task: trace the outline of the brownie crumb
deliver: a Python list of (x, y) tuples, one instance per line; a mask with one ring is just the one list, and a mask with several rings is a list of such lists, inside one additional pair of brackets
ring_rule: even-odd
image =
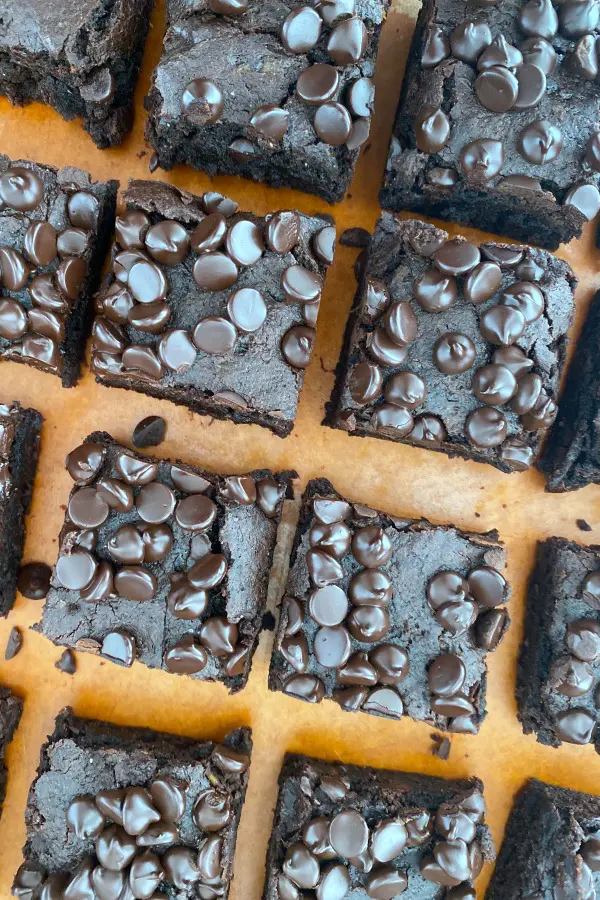
[(430, 749), (431, 753), (444, 761), (448, 760), (451, 750), (451, 743), (450, 739), (434, 732), (430, 737), (433, 743)]
[(267, 631), (273, 631), (276, 623), (274, 615), (268, 610), (262, 617), (262, 630)]
[(56, 668), (65, 673), (71, 675), (75, 674), (76, 668), (76, 660), (74, 654), (69, 650), (65, 650), (59, 660), (55, 664)]
[(19, 653), (22, 648), (23, 638), (20, 630), (15, 625), (11, 631), (7, 643), (5, 651), (5, 660), (11, 660)]
[(577, 519), (576, 524), (579, 529), (584, 532), (588, 532), (592, 531), (592, 526), (590, 526), (588, 522), (584, 519)]
[(353, 248), (368, 248), (371, 238), (370, 233), (365, 229), (361, 227), (353, 227), (345, 230), (340, 236), (339, 241), (341, 245)]

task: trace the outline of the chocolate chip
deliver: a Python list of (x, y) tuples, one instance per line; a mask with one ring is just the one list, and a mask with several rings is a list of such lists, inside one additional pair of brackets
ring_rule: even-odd
[(550, 668), (549, 683), (552, 690), (569, 697), (576, 697), (584, 695), (592, 688), (594, 681), (594, 671), (588, 663), (572, 657), (566, 656), (555, 661)]
[(563, 741), (574, 744), (583, 745), (591, 742), (594, 738), (596, 730), (596, 719), (585, 709), (572, 708), (558, 714), (556, 718), (555, 731), (558, 738)]
[(96, 843), (96, 854), (101, 865), (113, 871), (121, 871), (131, 864), (137, 852), (135, 838), (127, 834), (122, 827), (114, 824), (108, 826), (99, 836)]
[(46, 266), (51, 264), (55, 258), (57, 253), (57, 236), (55, 227), (46, 221), (37, 221), (30, 224), (25, 234), (24, 243), (24, 251), (27, 258), (37, 266)]
[(225, 290), (233, 285), (239, 276), (237, 267), (231, 258), (225, 254), (218, 252), (208, 252), (198, 258), (193, 266), (193, 276), (200, 289), (208, 291), (218, 291)]
[(382, 327), (376, 327), (367, 337), (366, 346), (371, 356), (378, 362), (385, 366), (400, 366), (406, 362), (408, 355), (408, 350), (405, 344), (400, 345), (394, 340), (389, 335)]
[(212, 124), (219, 120), (223, 111), (224, 101), (223, 95), (218, 86), (208, 79), (204, 78), (196, 78), (188, 83), (183, 92), (181, 100), (181, 106), (186, 118), (196, 126), (203, 126)]
[(208, 530), (215, 519), (217, 510), (215, 504), (211, 499), (200, 494), (195, 494), (179, 501), (175, 511), (175, 518), (180, 527), (187, 531), (196, 532), (203, 532)]
[(315, 887), (320, 877), (320, 868), (319, 863), (315, 856), (302, 843), (294, 843), (288, 849), (283, 864), (283, 873), (298, 887), (304, 889), (310, 889)]
[(285, 48), (292, 53), (305, 54), (315, 47), (320, 37), (322, 26), (322, 19), (312, 7), (302, 6), (291, 11), (283, 22), (281, 33), (281, 39)]
[(413, 293), (418, 303), (425, 311), (433, 313), (440, 312), (448, 308), (454, 304), (458, 295), (456, 280), (452, 275), (443, 273), (435, 269), (428, 270), (413, 283)]
[(39, 176), (33, 171), (25, 167), (13, 166), (4, 172), (0, 177), (0, 198), (5, 205), (21, 212), (33, 210), (39, 205), (43, 197), (43, 184)]
[(219, 316), (208, 316), (199, 321), (194, 330), (193, 335), (193, 342), (199, 350), (209, 355), (222, 355), (231, 352), (235, 346), (238, 334), (236, 327), (231, 321)]
[(466, 299), (477, 305), (491, 298), (500, 288), (502, 281), (502, 273), (500, 268), (497, 263), (489, 262), (482, 262), (471, 271), (465, 280), (464, 287), (464, 294)]
[(578, 3), (573, 0), (567, 0), (559, 9), (559, 27), (561, 34), (570, 39), (579, 38), (594, 31), (598, 26), (600, 18), (600, 10), (594, 0), (582, 0)]
[(421, 59), (421, 66), (424, 68), (433, 68), (450, 55), (450, 43), (444, 31), (441, 26), (435, 25), (428, 30), (423, 49)]
[[(481, 72), (475, 82), (475, 90), (479, 100), (486, 109), (496, 113), (506, 112), (514, 106), (518, 96), (520, 84), (516, 77), (509, 69), (502, 65), (493, 65)], [(543, 78), (543, 73), (539, 73)]]
[(563, 201), (563, 205), (572, 206), (576, 208), (586, 219), (590, 221), (594, 219), (600, 209), (600, 193), (594, 184), (579, 184), (573, 186), (567, 193)]
[(293, 265), (287, 267), (284, 271), (282, 278), (282, 288), (286, 299), (290, 302), (308, 303), (317, 301), (320, 297), (323, 285), (321, 277), (300, 265)]
[(477, 619), (475, 626), (477, 645), (489, 651), (495, 650), (503, 636), (508, 624), (508, 616), (505, 610), (501, 609), (491, 609), (480, 614)]
[(317, 703), (322, 701), (325, 693), (325, 688), (323, 683), (318, 677), (307, 674), (298, 674), (293, 676), (285, 682), (284, 688), (284, 692), (297, 698), (312, 703)]
[(187, 332), (181, 329), (178, 329), (168, 332), (162, 337), (158, 345), (158, 353), (160, 361), (169, 369), (176, 372), (184, 372), (189, 370), (193, 365), (197, 356), (197, 351)]
[(248, 7), (248, 0), (209, 0), (208, 5), (211, 10), (219, 14), (233, 17), (238, 16), (247, 11)]
[(379, 683), (387, 685), (397, 685), (406, 677), (410, 669), (410, 663), (408, 653), (403, 648), (390, 644), (384, 643), (369, 652), (369, 662), (375, 670)]
[(514, 105), (514, 109), (521, 110), (531, 108), (537, 105), (543, 97), (546, 91), (546, 76), (542, 69), (530, 63), (525, 63), (517, 69), (516, 75), (518, 83), (518, 95)]
[(545, 304), (545, 299), (543, 293), (537, 285), (524, 281), (517, 281), (504, 290), (499, 301), (500, 304), (516, 308), (521, 311), (525, 319), (527, 325), (531, 324), (542, 316)]
[(237, 643), (238, 637), (238, 626), (234, 623), (229, 622), (224, 616), (214, 616), (205, 620), (200, 631), (200, 639), (209, 652), (218, 657), (227, 655), (233, 652)]
[(392, 585), (389, 576), (383, 571), (379, 569), (364, 569), (353, 576), (350, 582), (348, 590), (350, 598), (355, 605), (384, 606), (388, 605), (392, 598)]
[(506, 582), (502, 575), (496, 569), (486, 566), (480, 566), (472, 569), (467, 576), (470, 594), (480, 605), (490, 608), (494, 608), (505, 602), (506, 598), (507, 587)]
[(327, 52), (337, 65), (342, 66), (354, 65), (359, 62), (366, 52), (368, 37), (367, 29), (361, 18), (354, 16), (342, 21), (334, 27), (330, 34), (327, 46)]
[(149, 601), (155, 597), (158, 589), (156, 578), (149, 570), (139, 566), (125, 566), (117, 572), (114, 578), (114, 583), (115, 589), (118, 595), (126, 599), (140, 603)]
[(347, 626), (351, 634), (356, 640), (367, 643), (378, 642), (388, 634), (391, 626), (390, 617), (388, 611), (382, 607), (368, 606), (359, 606), (352, 609), (347, 619)]
[(519, 415), (523, 415), (530, 412), (536, 405), (542, 392), (543, 384), (541, 377), (533, 372), (525, 375), (519, 380), (517, 390), (511, 404), (511, 409)]
[(561, 152), (563, 145), (563, 137), (559, 128), (546, 119), (539, 119), (524, 127), (518, 136), (517, 147), (518, 151), (528, 162), (538, 165), (553, 161)]
[(533, 366), (533, 361), (529, 359), (521, 348), (513, 345), (498, 348), (494, 353), (493, 358), (494, 363), (504, 366), (509, 369), (518, 380), (529, 371)]
[(450, 38), (450, 45), (453, 56), (465, 62), (475, 63), (483, 50), (492, 43), (492, 35), (489, 27), (485, 22), (476, 20), (465, 20), (452, 31)]
[(6, 645), (4, 659), (8, 661), (14, 658), (19, 653), (22, 648), (23, 640), (21, 631), (18, 627), (14, 626), (11, 631)]
[(479, 264), (481, 255), (478, 247), (461, 238), (454, 238), (446, 241), (433, 255), (433, 260), (438, 269), (444, 274), (454, 276), (467, 274)]
[(316, 632), (313, 643), (313, 652), (318, 663), (327, 668), (339, 668), (345, 665), (350, 656), (352, 645), (350, 636), (346, 628), (341, 625), (322, 627)]
[(482, 407), (471, 412), (467, 418), (465, 425), (465, 431), (468, 439), (474, 446), (486, 449), (498, 446), (503, 442), (507, 435), (508, 427), (504, 414), (498, 410), (490, 407)]
[(468, 336), (455, 332), (449, 332), (442, 335), (436, 340), (433, 350), (433, 359), (436, 366), (443, 374), (450, 375), (462, 373), (471, 368), (474, 362), (476, 353), (474, 344)]
[(521, 45), (521, 49), (524, 62), (537, 66), (545, 75), (549, 75), (553, 73), (557, 62), (557, 55), (551, 43), (543, 38), (534, 36), (526, 39)]
[(530, 36), (540, 37), (549, 40), (558, 32), (558, 16), (550, 0), (528, 0), (521, 8), (519, 12), (519, 23), (524, 33)]
[(502, 406), (512, 398), (517, 390), (517, 382), (513, 374), (507, 367), (496, 364), (490, 364), (481, 368), (474, 374), (472, 382), (472, 389), (476, 397), (482, 402), (494, 406)]
[(404, 872), (392, 867), (381, 866), (369, 874), (366, 883), (367, 896), (373, 900), (381, 900), (381, 898), (395, 898), (401, 895), (406, 889), (408, 885), (408, 877)]
[(334, 226), (325, 226), (313, 235), (312, 242), (313, 249), (318, 259), (326, 265), (330, 265), (333, 263), (335, 252), (336, 230)]
[(450, 121), (444, 112), (439, 108), (431, 106), (426, 106), (419, 112), (414, 121), (413, 126), (417, 148), (426, 153), (438, 153), (446, 144), (450, 135)]
[(460, 160), (463, 173), (468, 180), (479, 181), (488, 181), (497, 175), (501, 170), (504, 160), (504, 149), (501, 141), (488, 138), (482, 138), (473, 141), (462, 150)]
[(315, 332), (314, 328), (299, 325), (293, 327), (287, 331), (282, 340), (281, 345), (282, 353), (287, 363), (294, 368), (303, 369), (307, 368), (311, 358), (313, 346), (315, 338)]
[(59, 660), (55, 663), (55, 667), (66, 674), (73, 675), (76, 671), (76, 658), (70, 649), (66, 649), (62, 654)]
[(23, 288), (27, 281), (30, 273), (30, 268), (25, 260), (20, 253), (9, 247), (0, 247), (0, 277), (2, 285), (10, 291), (18, 291)]
[(483, 337), (492, 344), (503, 346), (514, 344), (524, 332), (527, 323), (521, 310), (511, 306), (497, 305), (489, 308), (482, 316), (480, 322), (480, 330)]
[(339, 74), (335, 67), (324, 63), (317, 63), (310, 66), (301, 73), (296, 84), (296, 91), (300, 99), (310, 105), (318, 106), (334, 98), (338, 90), (340, 78)]
[(88, 586), (94, 576), (97, 568), (97, 562), (91, 554), (83, 550), (77, 550), (70, 553), (59, 556), (56, 566), (55, 574), (59, 582), (67, 589), (77, 591)]
[(375, 568), (385, 565), (391, 558), (393, 550), (390, 539), (383, 529), (377, 526), (366, 526), (356, 530), (352, 539), (352, 552), (357, 561), (366, 568)]
[(492, 67), (500, 66), (509, 69), (514, 69), (521, 66), (523, 62), (523, 57), (521, 51), (508, 42), (502, 34), (498, 34), (493, 39), (490, 45), (483, 50), (477, 61), (477, 67), (478, 71), (483, 71)]
[(355, 403), (362, 405), (368, 404), (377, 398), (381, 394), (383, 382), (381, 371), (378, 366), (367, 362), (360, 362), (353, 370), (349, 379), (349, 388), (351, 396)]
[(410, 437), (414, 441), (437, 444), (442, 443), (446, 438), (447, 432), (442, 420), (436, 416), (428, 414), (424, 414), (415, 418), (415, 423)]
[(47, 564), (39, 562), (32, 562), (20, 567), (17, 584), (20, 593), (28, 599), (39, 600), (45, 598), (49, 590), (52, 571)]

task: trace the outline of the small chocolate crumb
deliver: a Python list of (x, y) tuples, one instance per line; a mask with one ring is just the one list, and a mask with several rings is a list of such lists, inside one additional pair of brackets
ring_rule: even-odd
[(158, 168), (159, 164), (158, 155), (155, 153), (153, 153), (149, 161), (149, 170), (152, 174)]
[(166, 423), (163, 418), (156, 416), (149, 416), (140, 421), (135, 427), (133, 432), (132, 441), (136, 448), (154, 447), (160, 444), (164, 440), (166, 429)]
[(430, 736), (433, 743), (431, 749), (431, 753), (441, 759), (445, 761), (449, 758), (451, 749), (451, 742), (448, 737), (444, 737), (436, 733), (435, 733)]
[(19, 653), (22, 647), (23, 639), (20, 630), (15, 625), (10, 632), (5, 651), (5, 660), (11, 660)]
[(340, 236), (339, 243), (344, 246), (361, 249), (369, 246), (371, 239), (370, 233), (365, 229), (361, 227), (353, 227), (345, 230)]
[(584, 532), (588, 532), (592, 531), (592, 527), (589, 524), (585, 519), (577, 519), (576, 524), (579, 529)]
[(71, 675), (75, 674), (76, 668), (76, 660), (72, 650), (66, 649), (60, 658), (55, 664), (56, 668), (65, 673)]
[(47, 564), (39, 562), (32, 562), (21, 567), (18, 577), (18, 588), (21, 594), (29, 599), (39, 600), (45, 598), (49, 590), (52, 571)]

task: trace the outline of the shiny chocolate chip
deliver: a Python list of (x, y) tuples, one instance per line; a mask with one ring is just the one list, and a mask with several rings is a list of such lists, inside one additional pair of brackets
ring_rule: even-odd
[(429, 269), (413, 283), (413, 293), (418, 303), (425, 311), (434, 313), (441, 312), (454, 304), (457, 298), (457, 286), (455, 278), (450, 274), (446, 274), (436, 269)]
[(395, 685), (400, 683), (407, 675), (410, 669), (410, 662), (408, 654), (405, 649), (392, 644), (384, 643), (370, 651), (368, 659), (375, 670), (379, 683), (387, 685)]
[(425, 106), (417, 115), (413, 123), (416, 145), (419, 150), (426, 153), (438, 153), (447, 144), (450, 134), (450, 122), (446, 114), (439, 107)]
[(469, 274), (465, 280), (464, 287), (464, 294), (466, 299), (477, 305), (491, 298), (500, 288), (502, 281), (502, 274), (499, 264), (488, 261), (484, 261), (475, 267)]
[(563, 205), (572, 206), (578, 210), (586, 219), (590, 221), (594, 219), (600, 209), (600, 192), (594, 184), (584, 184), (574, 185), (567, 193), (563, 201)]
[(492, 41), (492, 36), (489, 26), (484, 21), (466, 19), (455, 27), (450, 36), (450, 47), (454, 57), (468, 63), (475, 63), (482, 52)]
[(562, 133), (558, 127), (546, 119), (539, 119), (524, 127), (520, 132), (517, 143), (518, 152), (529, 162), (538, 165), (542, 165), (547, 162), (552, 162), (562, 152), (563, 142)]
[(541, 317), (544, 311), (545, 301), (544, 295), (538, 286), (530, 282), (524, 281), (517, 281), (504, 290), (500, 298), (499, 303), (506, 306), (513, 307), (521, 311), (525, 319), (526, 324), (529, 325)]
[(443, 654), (432, 662), (428, 671), (428, 681), (431, 692), (440, 697), (451, 697), (461, 691), (466, 679), (466, 669), (464, 663), (460, 657), (453, 654)]
[(421, 57), (421, 64), (423, 68), (432, 68), (436, 66), (450, 55), (450, 44), (449, 40), (441, 26), (436, 25), (431, 27), (427, 33)]
[(158, 355), (160, 360), (166, 368), (176, 372), (186, 372), (193, 366), (197, 356), (197, 350), (187, 332), (181, 329), (175, 329), (164, 334), (158, 345)]
[(307, 6), (301, 6), (292, 10), (284, 20), (281, 30), (281, 40), (285, 48), (292, 53), (305, 54), (315, 47), (320, 37), (323, 23), (321, 18), (314, 8)]
[(43, 221), (37, 221), (30, 224), (25, 234), (24, 243), (24, 252), (28, 259), (37, 266), (47, 266), (51, 264), (55, 258), (57, 253), (57, 234), (55, 228), (50, 223)]
[(187, 231), (179, 222), (166, 219), (150, 227), (145, 236), (145, 246), (151, 256), (160, 263), (170, 265), (181, 263), (188, 254), (190, 242)]
[(502, 65), (493, 65), (484, 69), (478, 76), (475, 82), (475, 90), (480, 103), (487, 109), (496, 113), (505, 113), (514, 106), (519, 92), (519, 81), (510, 69)]
[(331, 146), (340, 146), (347, 142), (352, 129), (352, 119), (347, 109), (340, 103), (330, 101), (319, 106), (316, 111), (313, 124), (318, 137), (325, 143)]
[(42, 179), (32, 170), (26, 167), (14, 166), (4, 172), (0, 177), (0, 198), (5, 205), (21, 212), (25, 212), (35, 209), (41, 201), (44, 193)]
[(533, 36), (526, 39), (521, 45), (521, 50), (524, 62), (536, 66), (546, 75), (550, 75), (553, 73), (557, 63), (557, 55), (551, 43), (542, 37)]
[(188, 120), (197, 126), (204, 126), (212, 124), (220, 119), (224, 104), (224, 97), (219, 87), (213, 82), (206, 78), (196, 78), (189, 82), (182, 93), (181, 106), (184, 114)]
[(283, 688), (284, 692), (306, 702), (315, 703), (321, 702), (325, 693), (325, 687), (322, 681), (318, 677), (307, 674), (296, 674), (286, 681)]
[(318, 106), (334, 98), (338, 90), (340, 79), (339, 73), (334, 66), (324, 63), (317, 63), (310, 66), (301, 73), (296, 84), (296, 91), (300, 99), (310, 105)]
[(327, 45), (327, 52), (337, 65), (342, 66), (354, 65), (359, 62), (366, 52), (368, 40), (368, 33), (363, 20), (356, 15), (343, 20), (338, 24), (334, 26), (330, 34)]
[(198, 532), (204, 532), (211, 526), (216, 517), (216, 507), (214, 502), (209, 498), (200, 494), (194, 494), (179, 501), (175, 511), (175, 518), (180, 527), (187, 531)]
[(366, 345), (369, 353), (375, 360), (385, 366), (399, 366), (406, 362), (408, 355), (408, 347), (404, 344), (398, 344), (388, 333), (384, 328), (377, 326), (367, 337)]
[(490, 407), (481, 407), (471, 412), (467, 418), (465, 425), (466, 436), (475, 447), (487, 449), (499, 446), (507, 436), (508, 426), (506, 419), (503, 413), (497, 409)]
[(146, 602), (154, 598), (158, 589), (158, 585), (155, 577), (150, 571), (138, 565), (139, 566), (125, 566), (117, 572), (114, 578), (114, 587), (118, 595), (132, 601), (139, 602)]
[(315, 329), (308, 326), (297, 325), (287, 331), (282, 340), (281, 345), (282, 354), (287, 363), (294, 368), (301, 369), (307, 368), (311, 358), (315, 337)]
[(471, 368), (474, 362), (476, 353), (474, 344), (468, 336), (455, 332), (449, 332), (440, 336), (434, 344), (433, 353), (433, 359), (437, 367), (443, 374), (450, 375), (462, 373)]
[(557, 737), (561, 740), (568, 743), (583, 745), (591, 742), (594, 738), (596, 730), (596, 718), (585, 709), (571, 708), (558, 714), (555, 721), (555, 732)]
[(519, 23), (524, 33), (529, 36), (540, 37), (550, 41), (558, 31), (558, 16), (550, 0), (528, 0), (521, 8), (519, 12)]
[(214, 616), (205, 620), (200, 631), (200, 639), (209, 652), (218, 657), (227, 655), (232, 653), (236, 646), (238, 638), (238, 626), (234, 623), (229, 622), (224, 616)]
[(482, 316), (480, 320), (480, 330), (483, 337), (492, 344), (506, 347), (515, 343), (521, 336), (525, 330), (527, 323), (522, 311), (514, 306), (497, 305), (489, 308)]
[(366, 643), (374, 643), (383, 639), (389, 632), (391, 625), (389, 613), (386, 608), (370, 606), (358, 606), (352, 609), (347, 619), (347, 626), (352, 636), (357, 640)]
[(496, 176), (501, 170), (504, 160), (504, 149), (501, 141), (488, 138), (482, 138), (471, 142), (461, 152), (460, 161), (463, 173), (468, 180), (479, 181), (488, 181)]
[(501, 406), (508, 402), (515, 394), (517, 390), (517, 382), (514, 375), (507, 367), (497, 364), (489, 364), (478, 370), (473, 377), (472, 384), (473, 393), (482, 402), (494, 406)]
[(225, 290), (234, 284), (238, 276), (238, 267), (228, 255), (218, 252), (207, 252), (199, 257), (196, 261), (193, 268), (193, 277), (199, 287), (204, 290), (211, 292)]
[(219, 316), (208, 316), (199, 321), (194, 330), (193, 335), (193, 342), (199, 350), (210, 355), (222, 355), (231, 352), (235, 346), (238, 334), (236, 327), (231, 321)]

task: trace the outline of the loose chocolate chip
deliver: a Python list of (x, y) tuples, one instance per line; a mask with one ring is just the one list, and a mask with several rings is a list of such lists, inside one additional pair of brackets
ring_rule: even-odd
[(466, 179), (474, 181), (488, 181), (497, 175), (501, 170), (504, 160), (504, 149), (501, 141), (487, 138), (482, 138), (472, 142), (462, 149), (460, 158), (461, 166)]
[(556, 735), (559, 739), (568, 743), (583, 745), (589, 743), (593, 740), (596, 730), (596, 719), (585, 709), (572, 708), (557, 714), (555, 729)]
[(368, 41), (368, 33), (365, 25), (361, 18), (354, 16), (342, 21), (332, 29), (327, 45), (327, 52), (337, 65), (342, 66), (355, 65), (364, 56)]
[(340, 79), (339, 73), (335, 67), (324, 63), (317, 63), (310, 66), (301, 73), (296, 84), (296, 91), (300, 99), (310, 105), (318, 106), (334, 98), (338, 90)]
[(450, 55), (450, 43), (444, 31), (441, 26), (435, 25), (429, 29), (425, 41), (421, 58), (421, 64), (423, 68), (433, 68)]
[(287, 363), (294, 368), (303, 369), (307, 368), (311, 358), (315, 337), (315, 332), (314, 328), (299, 325), (293, 327), (287, 331), (282, 340), (281, 345), (282, 354)]
[(563, 145), (563, 137), (559, 128), (546, 119), (540, 119), (524, 127), (518, 136), (517, 147), (518, 151), (528, 162), (538, 165), (553, 161), (561, 153)]
[(282, 254), (290, 252), (297, 245), (300, 235), (301, 222), (298, 213), (294, 211), (280, 211), (273, 214), (266, 225), (265, 234), (266, 245), (274, 252)]
[(507, 367), (496, 364), (489, 364), (478, 370), (473, 377), (472, 384), (473, 393), (482, 402), (494, 406), (502, 406), (513, 397), (517, 390), (517, 382), (513, 374)]
[(434, 313), (443, 311), (453, 305), (458, 295), (456, 280), (452, 275), (443, 273), (435, 269), (429, 269), (413, 283), (413, 293), (418, 303), (425, 311)]
[(235, 346), (238, 334), (235, 326), (231, 321), (219, 316), (208, 316), (199, 321), (194, 330), (193, 335), (193, 342), (199, 350), (209, 355), (223, 355), (232, 351)]
[(76, 660), (72, 651), (67, 649), (62, 654), (59, 660), (55, 663), (55, 667), (66, 674), (73, 675), (76, 671)]
[(135, 447), (140, 448), (158, 446), (164, 439), (166, 428), (166, 424), (165, 420), (158, 416), (149, 416), (142, 420), (135, 426), (132, 437), (132, 441)]
[(14, 626), (11, 631), (6, 645), (4, 659), (8, 661), (14, 658), (21, 650), (23, 641), (22, 634), (18, 627)]
[(450, 38), (450, 47), (454, 57), (468, 63), (475, 63), (483, 50), (492, 43), (492, 35), (489, 27), (485, 22), (476, 20), (465, 20), (452, 31)]
[(572, 206), (576, 208), (586, 219), (590, 221), (594, 219), (600, 209), (600, 192), (594, 184), (579, 184), (573, 186), (567, 193), (563, 201), (563, 205)]
[(318, 259), (326, 265), (330, 265), (333, 263), (335, 252), (336, 230), (334, 226), (325, 226), (313, 235), (312, 242), (313, 249)]
[(549, 40), (558, 32), (558, 16), (550, 0), (528, 0), (521, 8), (519, 14), (519, 23), (523, 31), (526, 35), (543, 38)]
[(5, 205), (21, 212), (33, 210), (39, 205), (44, 195), (42, 179), (33, 171), (25, 167), (13, 166), (4, 172), (0, 177), (0, 198)]
[(514, 74), (509, 69), (502, 65), (492, 65), (480, 73), (475, 82), (475, 90), (479, 100), (486, 109), (496, 113), (506, 112), (514, 106), (519, 92), (519, 82)]
[(477, 619), (475, 626), (475, 632), (477, 644), (486, 650), (491, 651), (495, 650), (503, 636), (508, 624), (508, 616), (505, 610), (501, 609), (491, 609), (480, 614)]
[(322, 20), (316, 10), (308, 6), (300, 6), (290, 12), (283, 23), (281, 31), (281, 40), (285, 48), (292, 53), (305, 54), (315, 47), (321, 34)]
[(181, 100), (181, 106), (186, 118), (196, 126), (203, 126), (212, 124), (219, 120), (223, 111), (224, 101), (223, 95), (218, 86), (208, 79), (204, 78), (196, 78), (189, 82), (184, 89)]
[(436, 340), (433, 350), (433, 359), (436, 366), (443, 374), (450, 375), (462, 373), (471, 368), (474, 362), (476, 353), (474, 344), (468, 336), (455, 332), (449, 332), (442, 335)]
[(196, 260), (193, 269), (193, 277), (200, 288), (207, 291), (220, 291), (231, 287), (237, 279), (238, 275), (237, 267), (231, 258), (225, 254), (218, 252), (207, 252)]
[(17, 583), (19, 591), (22, 595), (29, 599), (39, 600), (45, 598), (49, 590), (52, 571), (47, 564), (39, 562), (34, 562), (23, 565), (20, 569)]
[(446, 144), (450, 135), (450, 121), (444, 112), (439, 107), (425, 106), (418, 114), (413, 123), (416, 145), (419, 150), (426, 153), (438, 153)]

